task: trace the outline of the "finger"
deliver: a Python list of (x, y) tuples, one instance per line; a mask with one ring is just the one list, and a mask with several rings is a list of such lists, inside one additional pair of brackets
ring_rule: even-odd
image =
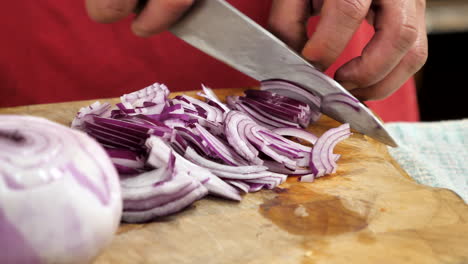
[(311, 6), (311, 15), (315, 15), (314, 16), (319, 14), (321, 9), (323, 5), (324, 0), (310, 0)]
[(109, 23), (117, 21), (126, 17), (131, 14), (137, 4), (137, 0), (86, 0), (86, 6), (88, 14), (90, 18), (97, 22), (104, 23)]
[(268, 23), (269, 30), (293, 49), (300, 51), (307, 39), (306, 23), (310, 15), (310, 4), (308, 0), (273, 0)]
[(192, 5), (194, 0), (149, 0), (146, 7), (142, 11), (134, 21), (132, 24), (132, 31), (137, 35), (143, 37), (148, 37), (155, 34), (162, 32), (166, 30), (182, 16)]
[(367, 87), (375, 84), (380, 81), (386, 76), (398, 65), (405, 55), (411, 48), (419, 35), (418, 18), (418, 14), (422, 11), (417, 9), (417, 2), (424, 2), (424, 0), (382, 0), (376, 10), (374, 20), (375, 34), (363, 51), (361, 56), (352, 60), (340, 68), (336, 73), (335, 78), (339, 81), (346, 82), (349, 89), (360, 87)]
[(361, 100), (377, 100), (386, 98), (399, 88), (413, 75), (420, 70), (427, 60), (428, 52), (428, 46), (424, 14), (425, 6), (423, 2), (419, 8), (418, 6), (419, 20), (418, 27), (419, 29), (416, 41), (410, 50), (405, 56), (394, 70), (386, 77), (381, 81), (374, 85), (364, 88), (356, 89), (351, 92)]
[(324, 2), (321, 11), (321, 17), (314, 33), (306, 44), (302, 52), (304, 57), (327, 69), (338, 57), (342, 52), (365, 17), (368, 12), (370, 6), (371, 0), (329, 0)]

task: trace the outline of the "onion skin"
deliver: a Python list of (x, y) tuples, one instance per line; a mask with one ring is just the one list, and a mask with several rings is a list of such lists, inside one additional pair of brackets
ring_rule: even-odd
[(96, 141), (83, 133), (42, 118), (27, 116), (0, 115), (0, 201), (0, 263), (90, 263), (106, 245), (110, 243), (118, 227), (122, 211), (122, 202), (118, 174), (104, 150)]

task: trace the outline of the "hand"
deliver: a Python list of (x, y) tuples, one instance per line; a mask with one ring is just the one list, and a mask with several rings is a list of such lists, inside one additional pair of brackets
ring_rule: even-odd
[[(425, 0), (308, 0), (273, 0), (269, 26), (271, 31), (293, 48), (301, 52), (305, 58), (319, 65), (324, 69), (330, 66), (339, 56), (361, 23), (366, 19), (375, 28), (375, 34), (363, 51), (361, 56), (350, 61), (337, 70), (334, 78), (358, 98), (364, 100), (384, 99), (395, 91), (425, 64), (427, 57), (427, 41), (425, 19)], [(308, 39), (306, 33), (306, 23), (311, 14), (320, 12), (321, 18), (314, 34)]]
[[(132, 31), (137, 35), (143, 37), (148, 37), (166, 30), (183, 15), (183, 14), (192, 4), (194, 0), (148, 0), (148, 1), (145, 7), (134, 20), (132, 24)], [(128, 16), (134, 12), (138, 3), (138, 0), (86, 0), (86, 5), (89, 16), (94, 20), (101, 23), (110, 23), (118, 21)]]

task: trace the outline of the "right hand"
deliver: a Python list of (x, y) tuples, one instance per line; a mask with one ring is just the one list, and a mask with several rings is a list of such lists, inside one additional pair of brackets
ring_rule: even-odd
[[(147, 4), (134, 20), (132, 24), (132, 30), (135, 35), (142, 37), (148, 37), (162, 32), (166, 30), (174, 23), (190, 8), (194, 1), (195, 0), (148, 0)], [(89, 15), (94, 21), (102, 23), (112, 23), (120, 20), (132, 14), (135, 10), (139, 0), (86, 0), (86, 7)]]

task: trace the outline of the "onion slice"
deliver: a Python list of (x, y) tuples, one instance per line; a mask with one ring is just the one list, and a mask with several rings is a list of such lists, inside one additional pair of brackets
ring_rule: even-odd
[(156, 170), (144, 173), (134, 177), (127, 178), (121, 181), (123, 201), (124, 201), (124, 209), (122, 217), (123, 221), (134, 223), (145, 222), (159, 216), (163, 216), (177, 212), (188, 206), (208, 193), (208, 190), (197, 180), (189, 176), (186, 171), (180, 171), (175, 168), (175, 162), (176, 158), (171, 151), (167, 165)]
[[(189, 161), (177, 153), (173, 153), (176, 157), (175, 165), (178, 170), (186, 171), (192, 177), (204, 184), (211, 194), (233, 200), (240, 201), (241, 197), (237, 191), (208, 170)], [(160, 138), (152, 136), (147, 140), (146, 144), (151, 150), (147, 162), (156, 167), (164, 166), (165, 162), (168, 158), (172, 150), (165, 141)]]
[(349, 124), (344, 124), (338, 127), (330, 129), (323, 134), (317, 141), (311, 153), (310, 163), (310, 167), (315, 177), (319, 177), (327, 174), (335, 172), (336, 168), (336, 160), (332, 152), (336, 144), (343, 140), (351, 135), (350, 128)]

